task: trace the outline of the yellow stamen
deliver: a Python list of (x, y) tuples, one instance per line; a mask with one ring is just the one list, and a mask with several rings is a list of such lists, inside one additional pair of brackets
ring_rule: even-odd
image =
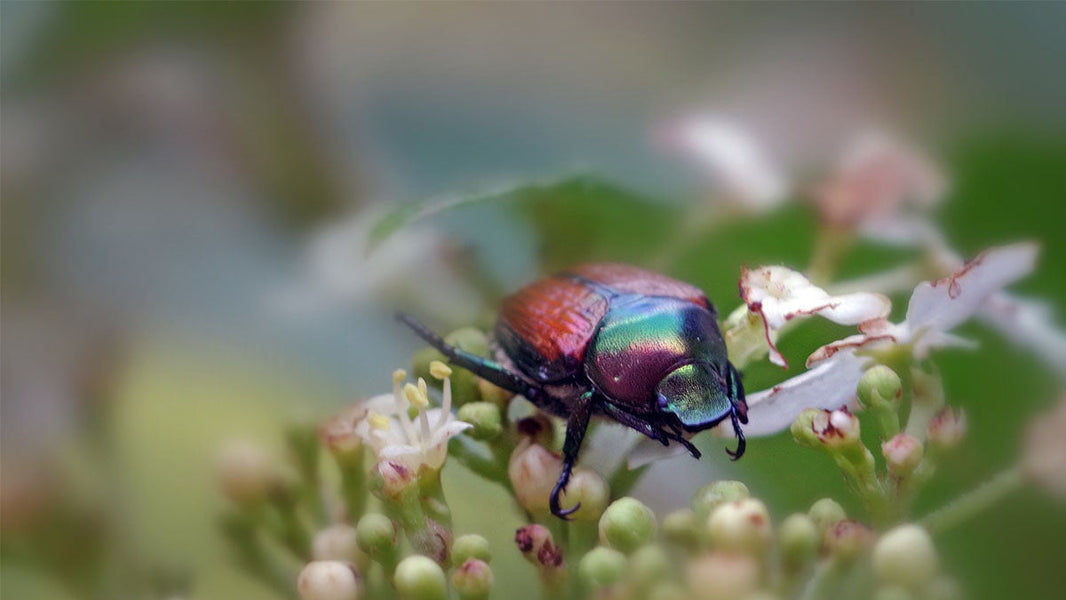
[(386, 415), (371, 412), (367, 418), (371, 426), (375, 429), (383, 431), (388, 431), (391, 427), (391, 421)]
[(403, 387), (405, 396), (412, 405), (419, 408), (425, 408), (428, 404), (428, 399), (414, 384), (408, 383)]
[(392, 378), (394, 386), (397, 386), (401, 383), (406, 379), (407, 375), (406, 371), (402, 369), (398, 369), (394, 371)]
[(430, 373), (436, 379), (443, 380), (449, 377), (452, 373), (452, 369), (440, 361), (432, 361), (429, 366)]
[(419, 391), (422, 395), (424, 397), (428, 399), (428, 388), (426, 383), (423, 378), (419, 377), (418, 382), (418, 387)]

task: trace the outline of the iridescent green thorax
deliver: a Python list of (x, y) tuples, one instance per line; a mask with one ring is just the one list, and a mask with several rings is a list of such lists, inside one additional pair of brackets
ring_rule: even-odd
[(599, 389), (617, 403), (635, 411), (652, 413), (664, 410), (675, 414), (686, 427), (697, 427), (711, 420), (719, 420), (731, 410), (726, 381), (727, 359), (725, 346), (713, 316), (707, 309), (689, 302), (672, 298), (641, 296), (615, 298), (588, 350), (585, 361), (587, 375)]

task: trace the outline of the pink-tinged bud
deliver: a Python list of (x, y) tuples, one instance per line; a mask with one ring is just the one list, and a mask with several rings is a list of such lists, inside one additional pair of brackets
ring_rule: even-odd
[(228, 443), (219, 453), (216, 463), (217, 480), (222, 491), (229, 499), (238, 504), (250, 504), (264, 499), (279, 477), (274, 468), (274, 462), (261, 447), (253, 443), (241, 440)]
[(1021, 463), (1024, 475), (1047, 491), (1061, 498), (1066, 498), (1066, 433), (1066, 395), (1049, 411), (1042, 413), (1032, 420), (1026, 432)]
[(525, 558), (536, 566), (543, 568), (560, 568), (563, 564), (563, 550), (555, 544), (550, 531), (544, 526), (537, 524), (532, 524), (517, 529), (515, 536), (515, 542)]
[(317, 532), (312, 541), (312, 557), (316, 560), (336, 560), (356, 564), (365, 563), (366, 556), (359, 548), (357, 542), (357, 532), (355, 527), (347, 524), (335, 524)]
[(552, 420), (542, 413), (537, 413), (531, 416), (519, 419), (515, 424), (516, 433), (522, 438), (529, 439), (531, 443), (538, 444), (546, 447), (551, 446), (555, 437), (555, 429)]
[(928, 443), (937, 450), (946, 451), (957, 447), (966, 434), (967, 428), (967, 418), (962, 409), (954, 409), (945, 406), (929, 423), (927, 433)]
[(339, 561), (326, 560), (309, 562), (300, 573), (297, 582), (297, 587), (301, 600), (358, 600), (361, 595), (361, 588), (358, 574), (352, 565)]
[(845, 519), (836, 523), (826, 531), (824, 542), (827, 549), (832, 555), (844, 559), (852, 559), (861, 555), (873, 541), (874, 535), (869, 527), (857, 521)]
[(861, 444), (859, 420), (845, 408), (833, 411), (813, 409), (804, 410), (797, 418), (791, 427), (791, 432), (796, 441), (802, 445), (814, 448), (825, 448), (831, 450), (849, 448)]
[(494, 581), (493, 573), (489, 565), (484, 561), (476, 559), (468, 559), (458, 566), (452, 575), (452, 583), (454, 588), (461, 600), (483, 600), (489, 597)]
[(707, 527), (712, 547), (716, 550), (720, 550), (758, 555), (762, 554), (768, 546), (771, 538), (771, 527), (769, 514), (764, 504), (756, 499), (748, 498), (723, 504), (714, 510), (707, 521)]
[(397, 499), (412, 485), (417, 485), (417, 478), (415, 473), (401, 462), (384, 460), (377, 463), (371, 471), (371, 477), (370, 486), (373, 491), (380, 492), (381, 497), (388, 499)]
[(356, 425), (366, 414), (366, 408), (361, 405), (356, 405), (335, 416), (319, 426), (318, 433), (320, 439), (334, 457), (342, 461), (357, 460), (362, 457), (362, 439), (355, 433)]
[(900, 433), (882, 444), (882, 452), (886, 462), (886, 467), (891, 474), (897, 477), (907, 477), (920, 465), (923, 455), (923, 446), (920, 440), (906, 434)]
[(699, 600), (739, 600), (746, 597), (757, 589), (760, 577), (760, 569), (758, 563), (752, 556), (745, 554), (732, 554), (724, 552), (715, 552), (689, 561), (688, 568), (688, 580), (690, 597)]
[(443, 566), (449, 563), (452, 541), (452, 535), (449, 529), (432, 519), (426, 519), (426, 527), (411, 534), (410, 542), (412, 547), (417, 553), (430, 558)]
[(539, 444), (523, 441), (512, 453), (509, 464), (508, 473), (516, 499), (523, 508), (532, 512), (548, 510), (551, 492), (562, 471), (562, 459)]

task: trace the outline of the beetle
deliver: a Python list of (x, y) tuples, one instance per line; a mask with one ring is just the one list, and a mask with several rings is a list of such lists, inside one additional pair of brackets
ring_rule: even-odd
[(736, 451), (727, 451), (735, 460), (744, 454), (746, 442), (740, 425), (748, 422), (744, 390), (739, 373), (728, 360), (726, 347), (717, 323), (717, 310), (699, 288), (658, 273), (623, 264), (592, 262), (534, 282), (504, 299), (493, 333), (494, 361), (452, 346), (412, 316), (401, 313), (396, 317), (457, 365), (502, 388), (523, 396), (540, 408), (566, 420), (562, 472), (550, 494), (551, 513), (564, 519), (580, 507), (561, 508), (558, 497), (566, 488), (592, 415), (611, 419), (665, 445), (676, 441), (697, 459), (702, 454), (684, 437), (710, 428), (729, 418), (738, 441)]

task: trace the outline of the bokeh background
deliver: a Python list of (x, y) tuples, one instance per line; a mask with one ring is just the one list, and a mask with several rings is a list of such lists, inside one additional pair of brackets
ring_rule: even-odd
[[(214, 527), (223, 499), (214, 489), (213, 454), (229, 438), (251, 438), (281, 453), (282, 424), (320, 418), (360, 397), (386, 390), (393, 367), (406, 365), (417, 342), (388, 318), (397, 306), (409, 307), (443, 328), (475, 322), (493, 307), (491, 299), (554, 267), (592, 258), (647, 263), (707, 197), (700, 172), (662, 150), (655, 128), (683, 114), (711, 111), (740, 119), (797, 176), (826, 169), (855, 131), (873, 127), (916, 141), (940, 160), (953, 185), (935, 217), (953, 246), (968, 255), (995, 243), (1029, 237), (1044, 244), (1040, 269), (1017, 289), (1066, 307), (1066, 62), (1066, 4), (922, 5), (431, 3), (78, 3), (0, 2), (2, 262), (2, 596), (9, 598), (146, 598), (180, 579), (196, 598), (259, 597), (269, 593), (231, 567)], [(1060, 395), (1064, 380), (1039, 357), (972, 323), (963, 330), (983, 344), (977, 352), (947, 351), (938, 358), (950, 399), (970, 413), (970, 437), (917, 502), (920, 515), (1014, 461), (1025, 422)], [(1065, 586), (1066, 509), (1036, 490), (1028, 490), (940, 539), (944, 562), (973, 598), (1052, 598)], [(719, 477), (741, 478), (781, 516), (823, 497), (849, 498), (834, 467), (795, 447), (787, 436), (753, 442), (740, 464), (719, 460), (721, 440), (702, 440), (709, 457), (696, 465), (679, 459), (656, 467), (638, 493), (655, 507), (676, 508), (698, 484)], [(705, 288), (724, 314), (740, 303), (735, 291), (740, 264), (807, 264), (817, 226), (811, 209), (798, 202), (768, 215), (742, 219), (685, 248), (664, 269)], [(390, 207), (526, 181), (546, 181), (574, 172), (584, 177), (511, 202), (471, 204), (404, 228), (368, 256), (370, 229)], [(445, 478), (460, 531), (482, 531), (485, 509), (501, 502), (457, 466)], [(533, 577), (508, 551), (517, 513), (492, 524), (499, 582), (513, 582), (517, 599)], [(844, 275), (859, 275), (907, 256), (905, 251), (863, 246), (844, 264)], [(824, 334), (801, 329), (788, 342), (795, 358), (820, 344)], [(747, 373), (749, 389), (761, 389), (783, 377), (769, 366)]]

